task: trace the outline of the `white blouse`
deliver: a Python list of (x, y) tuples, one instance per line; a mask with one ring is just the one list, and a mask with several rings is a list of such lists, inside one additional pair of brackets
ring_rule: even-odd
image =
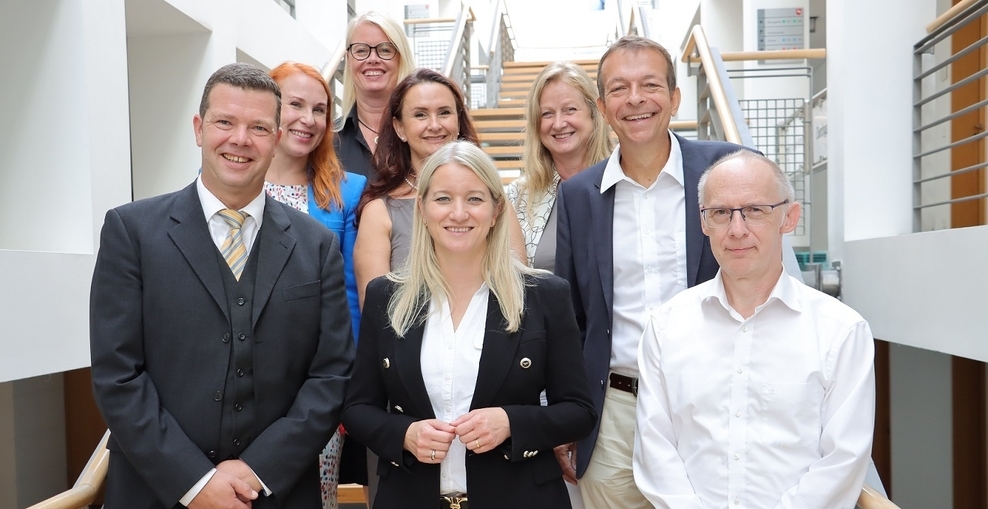
[[(421, 354), (421, 365), (423, 378), (436, 418), (447, 423), (469, 412), (474, 393), (484, 340), (489, 293), (488, 285), (482, 284), (471, 300), (456, 330), (454, 330), (448, 300), (433, 297), (423, 335)], [(466, 448), (457, 436), (453, 441), (447, 455), (441, 462), (440, 494), (467, 493), (465, 464)]]

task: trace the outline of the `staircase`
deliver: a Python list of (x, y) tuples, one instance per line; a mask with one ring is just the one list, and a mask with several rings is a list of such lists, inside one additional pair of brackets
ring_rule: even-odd
[[(494, 160), (506, 184), (521, 175), (525, 133), (525, 99), (536, 77), (549, 62), (505, 62), (503, 66), (504, 70), (496, 108), (471, 109), (471, 116), (478, 133), (482, 147)], [(580, 60), (573, 62), (584, 68), (592, 79), (596, 79), (598, 60)]]

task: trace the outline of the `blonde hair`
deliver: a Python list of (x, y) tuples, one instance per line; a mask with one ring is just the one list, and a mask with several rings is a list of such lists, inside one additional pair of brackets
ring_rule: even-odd
[(519, 330), (524, 313), (525, 278), (530, 275), (547, 274), (547, 272), (527, 267), (516, 259), (510, 248), (506, 198), (498, 171), (489, 156), (471, 142), (461, 140), (445, 144), (426, 160), (419, 176), (417, 203), (413, 213), (411, 247), (406, 267), (397, 272), (388, 273), (388, 278), (398, 284), (388, 304), (388, 314), (391, 327), (400, 338), (413, 327), (425, 320), (425, 311), (434, 296), (450, 296), (451, 291), (439, 266), (433, 241), (424, 223), (421, 205), (431, 186), (432, 177), (437, 169), (448, 164), (458, 164), (473, 171), (489, 190), (495, 210), (495, 222), (487, 237), (487, 247), (482, 264), (483, 278), (497, 300), (502, 314), (507, 322), (503, 325), (508, 333)]
[[(348, 48), (352, 43), (353, 34), (358, 26), (365, 23), (370, 23), (381, 29), (389, 40), (396, 47), (399, 59), (396, 84), (407, 76), (416, 68), (410, 44), (401, 24), (388, 15), (379, 11), (371, 10), (353, 19), (348, 25), (345, 40), (345, 44)], [(356, 102), (356, 85), (349, 64), (349, 50), (345, 55), (347, 62), (344, 70), (341, 116), (337, 128), (341, 128), (347, 116)], [(383, 119), (382, 122), (386, 121), (390, 129), (390, 119)]]
[(589, 75), (579, 66), (570, 62), (554, 62), (549, 64), (540, 72), (529, 91), (526, 101), (526, 116), (523, 176), (518, 185), (526, 194), (528, 203), (534, 203), (537, 196), (548, 192), (555, 178), (556, 168), (550, 152), (542, 143), (540, 139), (541, 110), (540, 103), (545, 87), (556, 81), (563, 82), (578, 91), (583, 97), (585, 106), (589, 111), (592, 123), (592, 131), (586, 147), (584, 159), (586, 168), (610, 156), (613, 148), (603, 116), (597, 107), (597, 90)]

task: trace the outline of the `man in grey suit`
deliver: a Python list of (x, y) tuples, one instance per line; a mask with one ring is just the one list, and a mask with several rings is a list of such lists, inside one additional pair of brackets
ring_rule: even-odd
[(91, 291), (91, 347), (94, 390), (99, 407), (112, 433), (105, 508), (265, 508), (270, 507), (321, 508), (317, 455), (337, 427), (354, 354), (339, 245), (335, 235), (314, 220), (265, 196), (261, 186), (280, 137), (280, 89), (263, 71), (245, 64), (232, 64), (219, 69), (207, 82), (198, 114), (193, 119), (196, 141), (203, 151), (200, 178), (181, 191), (127, 204), (107, 212)]
[(742, 147), (726, 143), (685, 140), (669, 131), (670, 119), (676, 115), (680, 102), (673, 61), (667, 50), (650, 39), (629, 36), (621, 38), (602, 55), (598, 70), (598, 105), (620, 142), (610, 158), (570, 178), (559, 188), (556, 273), (569, 280), (578, 322), (584, 337), (584, 355), (598, 417), (597, 428), (585, 439), (570, 447), (576, 458), (556, 453), (569, 477), (576, 477), (587, 509), (618, 507), (630, 509), (652, 507), (635, 486), (632, 469), (638, 370), (637, 349), (649, 312), (682, 290), (714, 277), (718, 267), (700, 225), (696, 190), (700, 176), (713, 161)]

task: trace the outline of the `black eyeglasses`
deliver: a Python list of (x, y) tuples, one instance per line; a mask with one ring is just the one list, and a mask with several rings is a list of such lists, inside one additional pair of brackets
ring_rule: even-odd
[(773, 205), (752, 205), (736, 208), (702, 208), (701, 213), (708, 228), (719, 228), (727, 225), (731, 223), (734, 212), (740, 213), (743, 221), (748, 224), (762, 224), (768, 221), (772, 212), (777, 207), (789, 203), (788, 199)]
[(375, 46), (371, 46), (364, 43), (353, 43), (346, 49), (352, 57), (359, 61), (363, 61), (370, 57), (371, 51), (373, 49), (382, 60), (392, 60), (397, 54), (397, 49), (391, 42), (382, 42)]

